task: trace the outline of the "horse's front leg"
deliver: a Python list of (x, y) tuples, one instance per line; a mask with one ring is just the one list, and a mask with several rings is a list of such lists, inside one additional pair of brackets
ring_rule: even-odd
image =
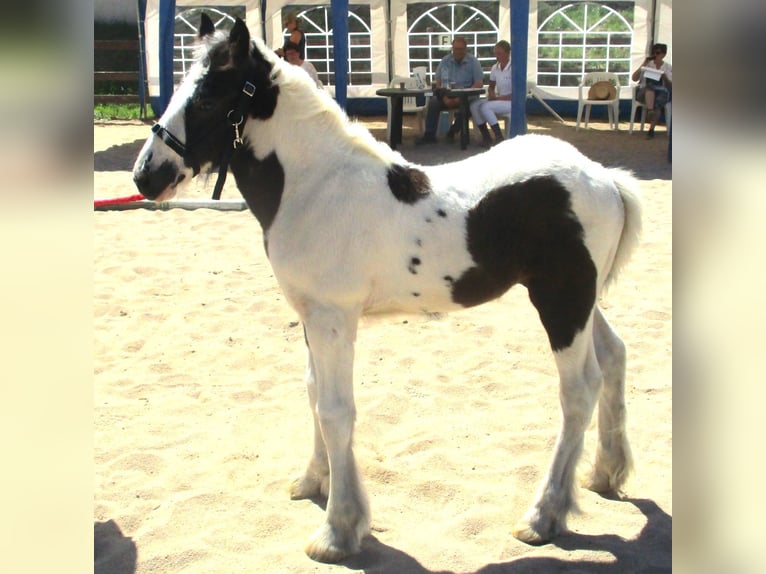
[(312, 413), (314, 425), (314, 450), (306, 471), (295, 479), (290, 486), (290, 495), (293, 500), (311, 498), (320, 496), (329, 497), (329, 465), (326, 447), (322, 435), (317, 412), (317, 394), (316, 370), (310, 347), (308, 347), (308, 338), (306, 337), (308, 352), (308, 361), (306, 375), (306, 381), (310, 407)]
[(359, 551), (362, 539), (370, 530), (370, 520), (368, 504), (359, 476), (352, 449), (355, 409), (353, 393), (353, 357), (358, 317), (359, 313), (335, 308), (320, 307), (308, 310), (305, 317), (305, 327), (316, 385), (315, 415), (326, 450), (330, 476), (326, 521), (313, 535), (306, 548), (307, 554), (313, 559), (324, 562), (337, 562)]

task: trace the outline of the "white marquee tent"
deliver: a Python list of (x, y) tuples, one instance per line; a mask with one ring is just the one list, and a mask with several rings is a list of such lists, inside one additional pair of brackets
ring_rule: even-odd
[[(174, 42), (175, 21), (187, 11), (204, 7), (209, 10), (236, 6), (252, 33), (260, 36), (273, 48), (282, 44), (283, 17), (293, 4), (286, 0), (138, 0), (139, 19), (143, 21), (143, 35), (149, 96), (155, 112), (161, 112), (172, 94), (174, 82), (173, 73)], [(471, 0), (444, 2), (437, 0), (351, 0), (352, 6), (369, 5), (369, 25), (371, 64), (370, 84), (364, 85), (346, 85), (346, 66), (335, 65), (335, 84), (325, 86), (344, 106), (347, 99), (374, 98), (376, 90), (387, 85), (393, 75), (409, 75), (411, 70), (408, 51), (408, 35), (407, 6), (411, 3), (442, 5), (453, 3), (471, 5)], [(497, 22), (497, 38), (511, 41), (513, 49), (513, 67), (530, 71), (527, 75), (533, 81), (537, 64), (538, 4), (543, 0), (499, 0)], [(653, 41), (662, 41), (670, 46), (668, 60), (672, 61), (672, 0), (635, 0), (630, 53), (631, 70), (638, 66)], [(348, 60), (348, 41), (340, 42), (337, 38), (348, 37), (347, 19), (340, 19), (333, 13), (332, 27), (335, 62)], [(576, 87), (541, 87), (546, 100), (565, 102), (577, 99)], [(349, 0), (301, 0), (300, 7), (332, 5), (334, 11), (347, 13)], [(518, 44), (512, 33), (524, 39), (523, 45)], [(190, 24), (197, 25), (198, 15)], [(520, 11), (514, 18), (513, 9)]]

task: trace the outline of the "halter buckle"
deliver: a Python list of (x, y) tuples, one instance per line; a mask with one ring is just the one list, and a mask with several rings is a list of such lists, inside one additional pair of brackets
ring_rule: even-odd
[(250, 97), (251, 97), (255, 94), (256, 89), (255, 85), (248, 81), (246, 81), (243, 87), (243, 93)]

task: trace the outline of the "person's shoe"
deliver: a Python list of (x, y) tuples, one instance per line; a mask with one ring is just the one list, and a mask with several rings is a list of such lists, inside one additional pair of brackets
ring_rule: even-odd
[(435, 144), (437, 141), (435, 136), (431, 134), (424, 134), (423, 136), (415, 141), (415, 145), (419, 146), (427, 144)]
[(497, 145), (499, 143), (504, 140), (504, 135), (501, 129), (498, 124), (494, 124), (490, 127), (492, 128), (495, 139), (494, 144), (492, 145)]
[(654, 133), (654, 128), (650, 128), (647, 133), (646, 138), (647, 139), (653, 139), (655, 134)]

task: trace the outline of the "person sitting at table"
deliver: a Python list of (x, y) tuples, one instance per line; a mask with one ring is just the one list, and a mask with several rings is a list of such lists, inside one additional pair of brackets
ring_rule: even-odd
[(301, 59), (299, 45), (288, 40), (283, 46), (285, 60), (291, 64), (301, 68), (313, 79), (319, 89), (323, 88), (323, 85), (318, 76), (317, 70), (315, 68), (311, 63)]
[[(494, 55), (497, 62), (491, 67), (487, 99), (477, 99), (471, 102), (470, 109), (474, 123), (482, 135), (482, 146), (487, 147), (496, 144), (504, 139), (503, 133), (498, 124), (497, 115), (511, 115), (511, 94), (512, 88), (510, 54), (510, 45), (506, 40), (501, 40), (494, 46)], [(488, 123), (494, 135), (494, 143), (489, 133)]]
[[(435, 73), (433, 83), (433, 94), (428, 103), (424, 135), (415, 144), (436, 143), (436, 132), (441, 111), (449, 109), (457, 109), (461, 100), (457, 97), (449, 97), (447, 93), (449, 88), (481, 88), (483, 84), (483, 71), (477, 58), (467, 52), (467, 43), (464, 37), (458, 36), (453, 39), (451, 53), (442, 59)], [(455, 122), (450, 128), (446, 138), (453, 142), (455, 134), (460, 130), (460, 120), (459, 113), (455, 113)]]

